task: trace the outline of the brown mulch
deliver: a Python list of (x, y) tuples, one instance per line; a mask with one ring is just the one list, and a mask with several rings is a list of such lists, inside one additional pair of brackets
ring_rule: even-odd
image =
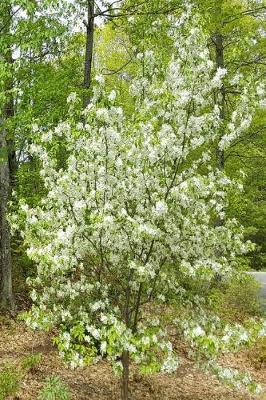
[[(8, 362), (18, 366), (24, 357), (34, 353), (43, 353), (42, 360), (38, 366), (24, 377), (21, 385), (21, 389), (16, 398), (18, 400), (36, 400), (46, 377), (52, 374), (58, 375), (70, 388), (73, 400), (119, 400), (120, 396), (119, 381), (113, 374), (109, 365), (103, 362), (78, 370), (71, 370), (66, 368), (60, 359), (56, 350), (51, 343), (51, 339), (47, 334), (34, 332), (26, 328), (24, 324), (9, 320), (0, 324), (0, 368)], [(266, 399), (266, 395), (252, 396), (246, 393), (240, 393), (222, 385), (212, 376), (205, 375), (194, 368), (190, 361), (186, 360), (175, 374), (171, 375), (158, 374), (144, 377), (133, 371), (130, 382), (131, 400), (251, 400)], [(249, 371), (256, 380), (261, 383), (266, 393), (266, 366), (256, 370), (254, 363), (250, 357), (250, 352), (244, 352), (237, 355), (228, 355), (223, 361), (227, 366), (236, 367)]]

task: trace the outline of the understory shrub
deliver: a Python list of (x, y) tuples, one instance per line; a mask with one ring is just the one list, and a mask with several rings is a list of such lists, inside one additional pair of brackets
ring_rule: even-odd
[(32, 353), (24, 358), (22, 361), (21, 366), (22, 370), (26, 372), (33, 372), (41, 361), (42, 359), (42, 353)]
[(20, 387), (20, 375), (19, 373), (14, 366), (5, 366), (3, 370), (0, 373), (0, 400), (3, 400), (7, 398), (7, 396), (14, 396), (18, 391)]
[(42, 389), (39, 394), (38, 399), (39, 400), (70, 400), (70, 392), (67, 386), (61, 380), (58, 376), (51, 375), (46, 378), (45, 383)]
[(242, 276), (232, 279), (228, 286), (219, 288), (213, 289), (210, 296), (214, 308), (219, 316), (227, 321), (237, 321), (241, 322), (250, 317), (259, 316), (263, 313), (263, 311), (260, 303), (259, 294), (260, 285), (249, 275)]

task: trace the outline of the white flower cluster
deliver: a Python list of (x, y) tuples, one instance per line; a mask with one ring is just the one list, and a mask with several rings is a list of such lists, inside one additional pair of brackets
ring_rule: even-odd
[(266, 102), (266, 98), (265, 85), (261, 83), (251, 82), (245, 84), (239, 84), (239, 80), (241, 79), (241, 75), (237, 74), (231, 83), (238, 86), (238, 89), (241, 93), (237, 101), (237, 103), (229, 121), (222, 132), (224, 133), (220, 139), (219, 146), (221, 150), (225, 150), (230, 147), (231, 144), (251, 127), (256, 111), (258, 107), (265, 108)]
[(225, 353), (239, 351), (242, 347), (253, 345), (260, 336), (265, 336), (266, 332), (265, 328), (266, 324), (265, 320), (249, 321), (246, 327), (236, 323), (230, 325), (226, 324), (216, 316), (198, 306), (193, 306), (191, 314), (188, 314), (186, 320), (175, 320), (177, 328), (183, 333), (184, 337), (190, 344), (192, 349), (191, 356), (195, 358), (199, 367), (212, 372), (221, 380), (238, 389), (248, 388), (252, 393), (260, 393), (260, 386), (253, 381), (249, 374), (222, 366), (217, 362), (220, 356)]

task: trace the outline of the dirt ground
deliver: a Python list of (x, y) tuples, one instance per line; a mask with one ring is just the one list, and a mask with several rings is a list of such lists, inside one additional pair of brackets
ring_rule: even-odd
[[(51, 340), (46, 334), (33, 332), (25, 327), (23, 323), (8, 320), (0, 324), (0, 370), (7, 362), (18, 365), (24, 357), (34, 353), (43, 353), (42, 360), (33, 372), (29, 372), (23, 379), (20, 392), (13, 400), (33, 400), (37, 399), (39, 391), (42, 387), (44, 380), (48, 375), (57, 374), (69, 386), (72, 394), (72, 399), (83, 400), (119, 400), (120, 396), (119, 381), (114, 377), (110, 366), (104, 362), (82, 369), (74, 370), (67, 369), (59, 358), (56, 349), (51, 345)], [(135, 372), (130, 376), (131, 400), (251, 400), (266, 399), (266, 366), (256, 369), (248, 351), (237, 355), (228, 355), (224, 361), (228, 366), (241, 368), (250, 372), (255, 379), (262, 384), (265, 394), (256, 397), (245, 393), (240, 393), (229, 388), (223, 386), (213, 377), (202, 373), (193, 367), (189, 360), (185, 361), (180, 369), (174, 375), (165, 375), (159, 374), (144, 377)]]

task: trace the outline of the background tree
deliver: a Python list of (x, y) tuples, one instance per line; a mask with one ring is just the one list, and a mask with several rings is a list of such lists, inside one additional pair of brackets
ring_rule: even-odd
[[(261, 83), (261, 92), (263, 90), (265, 71), (265, 14), (266, 10), (264, 1), (256, 2), (249, 2), (237, 1), (229, 2), (225, 0), (219, 2), (207, 1), (198, 3), (199, 9), (205, 23), (205, 27), (210, 37), (210, 47), (213, 53), (213, 59), (216, 60), (217, 68), (227, 68), (227, 78), (220, 92), (221, 111), (224, 121), (224, 125), (221, 132), (221, 137), (228, 126), (230, 113), (234, 103), (242, 91), (242, 86), (255, 79)], [(265, 251), (263, 243), (265, 242), (265, 227), (263, 222), (265, 210), (265, 191), (263, 186), (256, 176), (260, 176), (263, 181), (265, 177), (260, 165), (265, 161), (265, 124), (264, 111), (259, 110), (250, 128), (234, 140), (227, 149), (217, 149), (217, 161), (220, 168), (225, 169), (230, 176), (237, 177), (240, 168), (246, 176), (244, 180), (244, 196), (232, 199), (230, 214), (236, 216), (246, 228), (247, 237), (253, 240), (257, 245), (257, 250), (250, 255), (252, 267), (258, 269), (265, 267)]]
[(25, 143), (30, 142), (29, 127), (32, 121), (30, 111), (34, 105), (33, 99), (30, 95), (34, 80), (34, 64), (46, 57), (51, 56), (55, 47), (55, 40), (59, 41), (62, 26), (59, 22), (58, 17), (59, 9), (56, 17), (52, 14), (48, 15), (48, 10), (52, 11), (53, 1), (39, 3), (32, 1), (23, 2), (24, 1), (6, 1), (1, 6), (1, 21), (0, 25), (1, 35), (0, 47), (1, 61), (1, 95), (2, 99), (1, 120), (1, 153), (2, 157), (1, 170), (1, 244), (0, 248), (1, 270), (1, 303), (4, 308), (14, 308), (14, 297), (12, 291), (12, 277), (11, 244), (8, 222), (7, 223), (8, 202), (10, 198), (11, 188), (17, 187), (17, 171), (20, 161), (19, 156), (24, 157)]

